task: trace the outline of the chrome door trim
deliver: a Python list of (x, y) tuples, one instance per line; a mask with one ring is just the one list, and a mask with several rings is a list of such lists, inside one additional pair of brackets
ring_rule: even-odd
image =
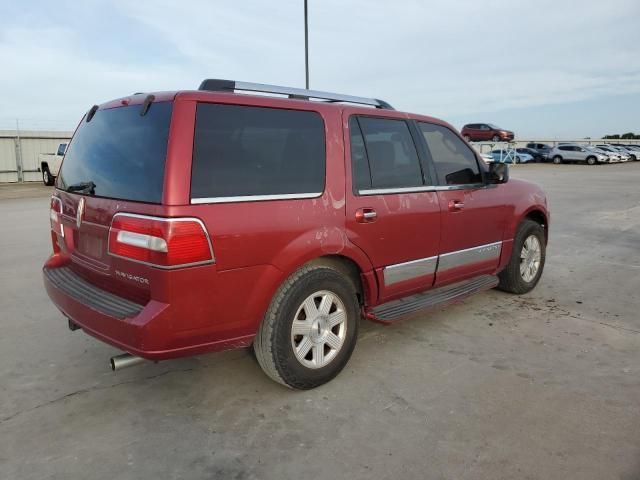
[(387, 188), (366, 189), (358, 191), (358, 194), (363, 196), (370, 195), (399, 194), (402, 193), (410, 193), (431, 192), (436, 191), (437, 187), (433, 186), (417, 186), (415, 187), (409, 187)]
[(478, 189), (487, 187), (487, 185), (483, 183), (476, 183), (472, 184), (468, 184), (450, 185), (439, 186), (435, 187), (436, 191), (444, 191), (461, 190)]
[(470, 264), (499, 258), (502, 246), (502, 241), (492, 243), (470, 248), (447, 253), (440, 255), (438, 266), (438, 271), (444, 271)]
[(358, 195), (364, 196), (371, 195), (400, 194), (405, 193), (437, 192), (438, 191), (467, 190), (470, 189), (478, 189), (486, 187), (487, 185), (479, 183), (474, 184), (447, 185), (441, 186), (423, 186), (409, 187), (387, 188), (366, 189), (358, 190)]
[(194, 198), (191, 199), (191, 204), (229, 203), (242, 202), (267, 201), (280, 200), (308, 199), (322, 197), (322, 192), (315, 192), (313, 193), (278, 194), (266, 195), (234, 196), (224, 197)]
[(387, 286), (410, 279), (435, 273), (438, 257), (434, 256), (397, 264), (389, 265), (383, 269), (384, 284)]

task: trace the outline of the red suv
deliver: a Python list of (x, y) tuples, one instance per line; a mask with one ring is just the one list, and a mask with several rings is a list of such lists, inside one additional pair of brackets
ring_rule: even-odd
[[(112, 358), (113, 369), (145, 359), (160, 360), (253, 345), (258, 361), (270, 378), (296, 389), (311, 388), (333, 379), (346, 364), (354, 348), (361, 316), (385, 324), (494, 286), (513, 293), (526, 293), (536, 285), (543, 271), (549, 219), (545, 195), (536, 185), (509, 179), (506, 164), (486, 165), (448, 123), (430, 117), (399, 112), (380, 100), (232, 81), (206, 80), (198, 90), (134, 95), (91, 108), (78, 126), (62, 164), (50, 208), (53, 253), (43, 268), (44, 283), (51, 299), (68, 319), (70, 325), (128, 353)], [(241, 91), (273, 93), (281, 97), (233, 93)]]
[(465, 140), (470, 141), (491, 141), (495, 142), (506, 141), (510, 142), (514, 140), (514, 134), (512, 131), (506, 130), (492, 124), (480, 123), (468, 124), (463, 127), (461, 133)]

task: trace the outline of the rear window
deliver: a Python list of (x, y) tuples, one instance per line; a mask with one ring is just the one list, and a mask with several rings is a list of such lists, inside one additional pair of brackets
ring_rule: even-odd
[(172, 102), (152, 103), (146, 115), (141, 115), (141, 104), (97, 111), (89, 123), (82, 120), (67, 150), (57, 182), (57, 188), (104, 197), (160, 204), (162, 196), (166, 154), (169, 128), (172, 110)]
[(191, 199), (196, 200), (211, 200), (243, 197), (247, 200), (286, 195), (308, 197), (319, 196), (324, 191), (325, 171), (325, 141), (323, 120), (317, 112), (245, 106), (202, 103), (197, 108), (191, 186)]

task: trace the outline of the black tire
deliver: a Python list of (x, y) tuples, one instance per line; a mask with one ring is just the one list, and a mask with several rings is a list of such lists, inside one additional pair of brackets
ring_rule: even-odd
[(53, 185), (55, 181), (55, 177), (52, 176), (47, 166), (44, 166), (42, 170), (43, 181), (44, 185), (48, 186), (52, 186)]
[[(499, 274), (499, 284), (497, 288), (510, 293), (519, 294), (523, 294), (529, 292), (535, 287), (543, 273), (546, 255), (546, 246), (544, 230), (540, 224), (532, 220), (526, 219), (520, 225), (515, 237), (510, 260), (506, 267)], [(534, 277), (529, 281), (525, 281), (520, 271), (521, 255), (525, 240), (532, 235), (536, 237), (539, 243), (541, 257), (538, 269)]]
[(563, 160), (561, 156), (557, 155), (555, 156), (554, 156), (552, 160), (554, 164), (558, 165), (563, 163)]
[(587, 164), (593, 166), (591, 165), (596, 165), (598, 162), (596, 158), (597, 157), (589, 156), (586, 160), (586, 162)]
[(500, 141), (500, 137), (498, 135), (495, 135), (492, 137), (492, 141), (496, 143)]
[[(360, 309), (353, 282), (341, 273), (329, 267), (320, 264), (303, 267), (290, 276), (279, 289), (275, 295), (264, 317), (254, 341), (254, 349), (258, 362), (267, 375), (275, 381), (294, 389), (310, 389), (322, 385), (337, 376), (347, 363), (355, 347), (360, 313)], [(328, 364), (319, 368), (310, 368), (302, 364), (295, 355), (292, 343), (292, 325), (297, 312), (304, 300), (318, 291), (327, 291), (338, 297), (344, 306), (346, 331), (342, 346)]]

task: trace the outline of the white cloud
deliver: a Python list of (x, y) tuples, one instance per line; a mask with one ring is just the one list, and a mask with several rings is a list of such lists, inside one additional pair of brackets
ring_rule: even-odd
[[(536, 2), (488, 1), (429, 2), (405, 0), (392, 2), (359, 0), (350, 2), (310, 0), (310, 47), (312, 88), (379, 97), (402, 109), (444, 117), (586, 100), (608, 95), (640, 93), (640, 67), (637, 63), (640, 41), (640, 3), (634, 0), (616, 0), (608, 2), (566, 2), (545, 0)], [(4, 119), (16, 117), (49, 119), (72, 124), (91, 104), (142, 90), (195, 88), (203, 77), (216, 77), (302, 86), (304, 82), (302, 0), (263, 2), (255, 1), (217, 2), (200, 0), (188, 2), (139, 0), (135, 2), (116, 1), (116, 13), (172, 48), (171, 55), (148, 58), (144, 50), (139, 51), (140, 63), (94, 54), (97, 42), (119, 42), (119, 32), (114, 29), (112, 38), (86, 38), (69, 26), (56, 28), (28, 27), (25, 22), (7, 27), (0, 38), (0, 51), (5, 73), (0, 79), (0, 88), (12, 94), (1, 102), (0, 129)]]

